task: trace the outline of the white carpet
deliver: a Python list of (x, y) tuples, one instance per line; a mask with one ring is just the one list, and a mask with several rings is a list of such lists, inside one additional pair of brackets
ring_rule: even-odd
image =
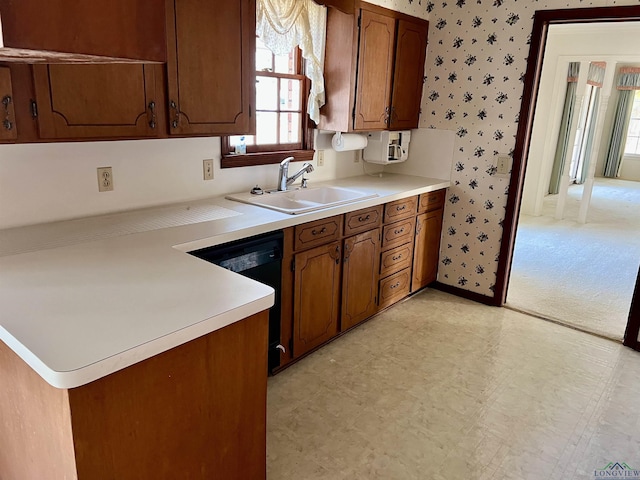
[(507, 300), (507, 306), (619, 340), (623, 338), (640, 260), (640, 183), (613, 179), (596, 179), (586, 225), (576, 221), (583, 186), (570, 186), (565, 212), (565, 219), (558, 221), (554, 218), (558, 195), (546, 196), (542, 215), (538, 217), (521, 214), (519, 223)]

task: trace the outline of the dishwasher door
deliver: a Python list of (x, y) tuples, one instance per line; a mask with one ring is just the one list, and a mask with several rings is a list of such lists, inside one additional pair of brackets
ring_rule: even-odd
[(283, 246), (283, 231), (279, 231), (190, 252), (190, 254), (207, 261), (216, 264), (247, 277), (270, 286), (275, 290), (275, 302), (269, 313), (269, 356), (268, 360), (269, 372), (280, 365), (280, 352), (283, 347), (280, 344), (281, 316), (281, 270)]

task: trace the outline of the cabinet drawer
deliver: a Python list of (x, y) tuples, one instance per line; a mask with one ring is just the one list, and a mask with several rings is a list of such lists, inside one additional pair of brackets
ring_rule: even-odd
[(415, 221), (414, 217), (385, 226), (383, 228), (382, 248), (385, 249), (409, 243), (413, 240)]
[(445, 195), (446, 190), (445, 189), (426, 193), (419, 195), (419, 202), (418, 213), (423, 213), (427, 211), (435, 210), (444, 207)]
[(384, 218), (384, 223), (388, 223), (412, 216), (416, 213), (418, 200), (417, 196), (408, 198), (388, 203), (385, 205)]
[(294, 248), (296, 251), (324, 244), (339, 239), (341, 235), (343, 222), (343, 215), (328, 218), (295, 226)]
[(380, 276), (385, 277), (389, 275), (411, 266), (413, 253), (412, 250), (412, 244), (409, 243), (392, 249), (381, 254), (380, 271)]
[(411, 273), (409, 268), (407, 268), (395, 274), (380, 280), (379, 285), (379, 308), (384, 308), (400, 300), (409, 294), (411, 278)]
[(344, 232), (345, 236), (349, 236), (349, 235), (362, 232), (380, 226), (382, 217), (382, 205), (379, 206), (368, 208), (345, 214), (345, 219)]

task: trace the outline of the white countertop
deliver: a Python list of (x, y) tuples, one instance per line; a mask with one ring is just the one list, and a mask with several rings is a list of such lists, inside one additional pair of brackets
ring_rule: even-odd
[[(365, 175), (323, 183), (377, 193), (379, 197), (300, 215), (290, 215), (217, 197), (180, 205), (0, 231), (0, 339), (50, 384), (59, 388), (73, 388), (90, 382), (266, 309), (274, 303), (272, 288), (194, 257), (186, 252), (323, 218), (447, 187), (448, 180), (385, 174), (382, 178)], [(133, 227), (123, 234), (122, 225), (132, 224), (133, 218), (157, 218), (160, 212), (166, 218), (168, 208), (193, 211), (211, 210), (213, 217), (197, 216), (187, 221), (199, 222), (186, 224)], [(113, 226), (99, 235), (91, 234), (97, 224)]]

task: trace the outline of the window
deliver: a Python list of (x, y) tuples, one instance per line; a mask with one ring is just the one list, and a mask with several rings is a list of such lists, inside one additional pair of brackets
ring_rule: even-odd
[(634, 96), (634, 101), (631, 114), (624, 151), (625, 155), (640, 155), (640, 90), (636, 90)]
[[(279, 163), (285, 156), (294, 156), (297, 161), (311, 160), (314, 156), (310, 140), (312, 136), (311, 123), (306, 112), (306, 106), (309, 88), (309, 82), (303, 73), (303, 61), (300, 50), (296, 47), (289, 55), (274, 55), (257, 37), (256, 42), (256, 135), (236, 135), (223, 138), (222, 149), (223, 156), (222, 167), (232, 167), (274, 163)], [(239, 147), (244, 139), (247, 154), (238, 154)]]

